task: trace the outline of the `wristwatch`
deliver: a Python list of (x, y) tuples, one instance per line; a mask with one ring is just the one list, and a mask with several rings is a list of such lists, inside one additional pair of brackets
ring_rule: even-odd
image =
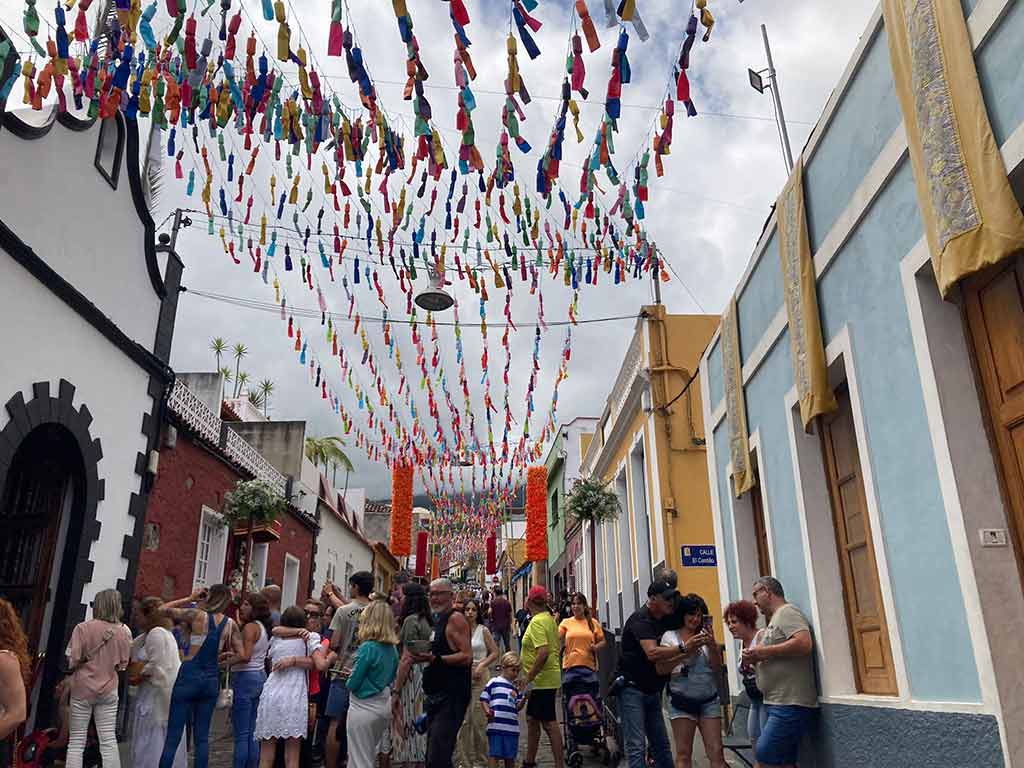
[(680, 642), (677, 647), (679, 652), (683, 654), (687, 654), (687, 650), (685, 642)]

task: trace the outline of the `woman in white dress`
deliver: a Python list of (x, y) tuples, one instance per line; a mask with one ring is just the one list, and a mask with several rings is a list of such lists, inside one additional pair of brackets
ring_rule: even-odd
[[(157, 768), (160, 760), (160, 750), (153, 745), (161, 745), (165, 742), (171, 694), (181, 662), (175, 640), (170, 631), (171, 621), (162, 611), (163, 601), (156, 597), (147, 597), (141, 601), (138, 624), (142, 632), (132, 643), (132, 662), (129, 668), (129, 682), (137, 687), (134, 704), (132, 734), (130, 745), (130, 765), (134, 768)], [(186, 746), (182, 741), (175, 754), (173, 768), (187, 768)]]
[[(260, 768), (273, 768), (278, 738), (285, 741), (285, 768), (299, 768), (301, 741), (308, 734), (308, 671), (321, 661), (318, 657), (322, 655), (319, 635), (305, 631), (306, 618), (304, 610), (294, 605), (281, 614), (281, 627), (276, 630), (267, 654), (272, 664), (272, 671), (263, 688), (259, 703), (254, 732), (255, 739), (260, 742)], [(287, 629), (299, 629), (299, 636), (283, 637), (276, 634)]]

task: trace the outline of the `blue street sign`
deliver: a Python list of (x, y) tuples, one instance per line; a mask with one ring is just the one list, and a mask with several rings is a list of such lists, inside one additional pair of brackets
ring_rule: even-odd
[(712, 545), (683, 545), (681, 548), (681, 558), (683, 566), (694, 567), (717, 567), (717, 561), (716, 548)]

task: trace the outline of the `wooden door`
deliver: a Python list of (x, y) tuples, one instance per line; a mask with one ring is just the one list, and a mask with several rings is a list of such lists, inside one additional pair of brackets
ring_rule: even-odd
[(963, 283), (965, 317), (973, 348), (976, 368), (985, 400), (989, 429), (1003, 486), (1009, 521), (1019, 562), (1024, 552), (1024, 298), (1022, 288), (1024, 265), (1020, 257), (976, 275)]
[(0, 511), (0, 528), (4, 532), (0, 540), (0, 594), (11, 602), (21, 619), (29, 641), (29, 650), (33, 654), (45, 649), (45, 639), (40, 637), (47, 605), (50, 600), (50, 579), (65, 498), (68, 491), (69, 475), (60, 445), (63, 436), (55, 433), (59, 430), (44, 426), (29, 435), (16, 453), (10, 469)]
[(757, 558), (758, 564), (759, 576), (766, 576), (773, 575), (768, 544), (766, 525), (763, 506), (763, 502), (759, 480), (756, 480), (750, 491), (750, 497)]
[(830, 493), (838, 557), (843, 586), (845, 607), (856, 671), (858, 692), (879, 695), (897, 695), (898, 691), (872, 539), (849, 391), (844, 385), (836, 393), (839, 409), (822, 420), (822, 435), (826, 472)]

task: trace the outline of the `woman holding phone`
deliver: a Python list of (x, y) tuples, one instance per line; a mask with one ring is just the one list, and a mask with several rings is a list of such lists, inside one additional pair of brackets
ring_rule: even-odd
[(722, 712), (718, 689), (718, 683), (722, 665), (722, 659), (706, 603), (699, 595), (691, 594), (681, 598), (680, 612), (683, 617), (682, 628), (665, 632), (661, 640), (661, 646), (679, 648), (685, 653), (682, 662), (667, 668), (657, 664), (659, 674), (670, 673), (669, 692), (669, 713), (676, 750), (676, 768), (690, 768), (693, 764), (692, 755), (695, 732), (699, 727), (711, 768), (727, 768), (723, 752), (721, 722)]

